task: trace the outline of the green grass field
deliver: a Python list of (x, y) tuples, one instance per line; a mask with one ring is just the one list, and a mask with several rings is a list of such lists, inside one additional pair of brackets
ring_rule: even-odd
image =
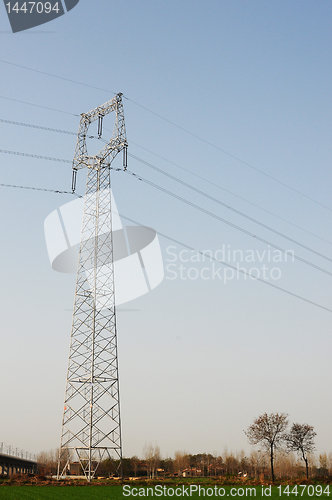
[(91, 500), (98, 500), (123, 499), (122, 491), (122, 487), (118, 486), (114, 487), (115, 486), (0, 486), (0, 499), (9, 500)]
[(191, 496), (189, 491), (190, 486), (184, 486), (189, 495), (183, 494), (182, 486), (167, 486), (167, 495), (163, 494), (162, 490), (156, 490), (152, 487), (149, 488), (140, 486), (130, 485), (132, 494), (128, 495), (129, 487), (125, 493), (121, 486), (92, 486), (0, 486), (0, 499), (9, 500), (108, 500), (143, 498), (171, 498), (175, 499), (184, 498), (191, 498), (195, 499), (202, 498), (209, 499), (224, 498), (246, 498), (275, 499), (289, 499), (302, 498), (306, 500), (319, 498), (328, 499), (332, 493), (332, 487), (328, 488), (326, 485), (320, 486), (314, 486), (303, 488), (298, 486), (296, 491), (292, 485), (287, 491), (283, 485), (280, 490), (277, 486), (271, 487), (271, 496), (269, 495), (270, 491), (264, 487), (264, 495), (261, 486), (251, 487), (249, 485), (241, 487), (223, 486), (217, 486), (217, 495), (214, 487), (201, 487), (200, 491), (193, 491)]

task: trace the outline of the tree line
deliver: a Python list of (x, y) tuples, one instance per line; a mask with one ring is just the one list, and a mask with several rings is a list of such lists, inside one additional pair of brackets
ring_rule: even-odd
[[(253, 449), (248, 455), (243, 451), (235, 453), (226, 450), (220, 455), (204, 453), (194, 454), (179, 451), (175, 453), (174, 457), (162, 458), (158, 447), (147, 446), (140, 457), (136, 456), (123, 459), (123, 467), (124, 477), (160, 478), (165, 477), (247, 477), (261, 479), (270, 475), (270, 457), (266, 451)], [(280, 448), (274, 457), (274, 472), (277, 477), (284, 477), (295, 478), (305, 476), (305, 467), (302, 460), (294, 453), (288, 453)], [(318, 456), (310, 455), (309, 466), (309, 476), (332, 476), (332, 454), (323, 453)], [(57, 474), (57, 450), (49, 452), (42, 452), (38, 456), (39, 473), (46, 476)], [(106, 460), (99, 465), (98, 476), (107, 477), (114, 471), (112, 465)]]
[[(135, 456), (128, 458), (123, 458), (123, 471), (124, 477), (144, 477), (151, 479), (162, 477), (210, 477), (230, 476), (258, 478), (270, 476), (273, 483), (276, 476), (294, 478), (302, 476), (332, 476), (332, 454), (322, 454), (317, 458), (314, 454), (315, 449), (314, 440), (316, 433), (313, 427), (307, 424), (294, 423), (289, 427), (288, 415), (284, 413), (264, 413), (255, 419), (245, 432), (250, 445), (259, 445), (260, 449), (253, 449), (248, 457), (243, 451), (234, 454), (226, 451), (221, 455), (215, 455), (204, 453), (194, 455), (184, 452), (177, 451), (173, 458), (162, 458), (159, 446), (146, 445), (141, 457)], [(57, 462), (58, 452), (40, 453), (37, 458), (40, 473), (46, 475), (55, 475), (57, 471)], [(105, 460), (99, 465), (98, 476), (109, 477), (114, 469), (114, 464), (109, 460)], [(79, 468), (72, 467), (72, 474), (79, 474)]]

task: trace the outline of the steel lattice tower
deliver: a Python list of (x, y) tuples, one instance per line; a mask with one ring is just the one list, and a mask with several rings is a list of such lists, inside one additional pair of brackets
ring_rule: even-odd
[[(68, 368), (58, 468), (58, 479), (65, 476), (71, 463), (78, 461), (88, 482), (94, 477), (101, 460), (109, 458), (113, 461), (117, 475), (122, 475), (122, 455), (117, 346), (113, 256), (112, 218), (111, 205), (110, 176), (111, 162), (120, 151), (124, 151), (124, 168), (126, 168), (127, 144), (122, 99), (122, 94), (117, 94), (112, 100), (81, 116), (77, 142), (73, 164), (73, 191), (75, 190), (77, 169), (88, 168), (81, 236)], [(96, 156), (88, 156), (86, 140), (90, 123), (98, 120), (98, 135), (101, 136), (103, 116), (115, 112), (115, 123), (111, 140), (106, 145)]]

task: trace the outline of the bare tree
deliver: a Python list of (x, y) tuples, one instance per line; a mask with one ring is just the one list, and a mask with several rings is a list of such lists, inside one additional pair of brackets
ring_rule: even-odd
[(269, 452), (270, 458), (272, 483), (274, 481), (274, 467), (273, 469), (274, 456), (277, 449), (281, 447), (284, 439), (284, 435), (288, 424), (287, 414), (283, 413), (272, 413), (269, 415), (265, 413), (254, 420), (245, 433), (248, 438), (249, 443), (253, 445), (260, 444)]
[(291, 478), (297, 475), (297, 470), (298, 462), (294, 454), (283, 450), (281, 450), (276, 456), (274, 462), (274, 469), (276, 476), (283, 477), (287, 477)]
[(144, 451), (144, 457), (147, 463), (147, 475), (149, 479), (154, 478), (158, 467), (160, 462), (160, 449), (157, 445), (154, 447), (150, 444), (145, 446)]
[(234, 456), (232, 452), (230, 454), (226, 451), (227, 454), (225, 455), (224, 460), (226, 471), (227, 474), (237, 474), (239, 471), (239, 462), (237, 458), (235, 457)]
[(183, 471), (189, 467), (190, 463), (188, 454), (185, 452), (176, 451), (175, 453), (175, 457), (173, 461), (174, 470), (176, 470), (177, 471), (179, 476), (182, 476)]
[(319, 465), (320, 469), (326, 470), (327, 468), (328, 460), (326, 452), (323, 452), (325, 453), (319, 455)]
[(40, 452), (37, 456), (37, 461), (39, 473), (46, 476), (47, 475), (53, 475), (57, 473), (57, 467), (58, 451), (57, 449), (55, 450), (51, 450), (47, 452)]
[(315, 448), (314, 445), (314, 439), (317, 434), (313, 431), (313, 426), (309, 426), (308, 424), (302, 424), (294, 423), (292, 426), (290, 431), (285, 437), (286, 444), (289, 451), (294, 451), (301, 455), (305, 463), (306, 467), (306, 474), (307, 480), (309, 475), (308, 464), (308, 454), (313, 452)]
[(261, 474), (263, 474), (265, 469), (267, 465), (267, 458), (268, 458), (265, 452), (261, 452), (261, 450), (255, 451), (257, 450), (252, 450), (249, 458), (251, 469), (251, 475), (257, 477)]
[(134, 476), (137, 477), (137, 470), (140, 463), (140, 462), (139, 458), (135, 455), (136, 456), (131, 457), (131, 465), (134, 471)]

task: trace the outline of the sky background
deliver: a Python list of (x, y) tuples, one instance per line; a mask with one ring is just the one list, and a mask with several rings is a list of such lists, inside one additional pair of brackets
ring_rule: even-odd
[[(1, 119), (77, 132), (80, 113), (87, 112), (122, 92), (130, 153), (150, 163), (327, 257), (323, 258), (251, 222), (129, 157), (128, 169), (215, 214), (331, 273), (332, 244), (331, 223), (331, 107), (332, 4), (328, 1), (239, 0), (95, 1), (83, 0), (68, 14), (37, 28), (12, 35), (4, 4), (0, 8), (0, 93)], [(225, 283), (219, 279), (188, 279), (187, 268), (201, 269), (205, 263), (183, 263), (185, 280), (168, 273), (169, 245), (178, 257), (183, 247), (160, 237), (166, 279), (150, 293), (118, 308), (118, 329), (123, 456), (142, 455), (145, 444), (159, 445), (164, 458), (178, 450), (195, 453), (251, 450), (243, 431), (263, 412), (287, 412), (291, 421), (315, 426), (318, 453), (332, 452), (331, 423), (331, 313), (259, 282), (241, 277)], [(45, 218), (59, 206), (72, 200), (73, 196), (1, 187), (1, 285), (0, 442), (37, 453), (59, 446), (76, 275), (55, 273), (48, 260), (43, 227)], [(197, 249), (215, 251), (222, 249), (263, 252), (267, 245), (120, 171), (112, 175), (112, 190), (120, 213)], [(71, 191), (71, 164), (0, 153), (1, 169), (0, 183)], [(0, 122), (0, 149), (73, 160), (76, 137)], [(300, 261), (277, 263), (281, 279), (268, 281), (331, 310), (331, 276)], [(84, 193), (86, 170), (78, 175), (78, 193)], [(257, 257), (255, 263), (239, 263), (248, 269), (262, 266)], [(264, 257), (265, 266), (276, 267)], [(113, 165), (121, 167), (121, 157)]]

